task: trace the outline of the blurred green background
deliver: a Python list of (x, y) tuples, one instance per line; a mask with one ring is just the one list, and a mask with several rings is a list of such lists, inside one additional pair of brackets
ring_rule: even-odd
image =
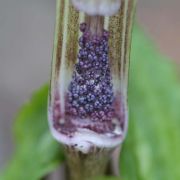
[[(38, 88), (49, 79), (52, 47), (55, 16), (55, 0), (0, 0), (0, 63), (1, 61), (0, 70), (0, 169), (10, 158), (14, 148), (12, 132), (11, 133), (13, 119), (18, 109), (27, 99), (31, 95), (32, 91)], [(141, 24), (145, 31), (156, 43), (160, 51), (175, 61), (179, 67), (180, 59), (180, 52), (179, 50), (180, 38), (179, 34), (180, 30), (180, 13), (179, 9), (180, 5), (180, 0), (138, 0), (137, 16), (138, 22)]]

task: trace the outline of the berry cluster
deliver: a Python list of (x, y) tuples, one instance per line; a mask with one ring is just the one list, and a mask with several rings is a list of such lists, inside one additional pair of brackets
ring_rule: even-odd
[(114, 99), (112, 81), (110, 70), (109, 60), (108, 53), (108, 44), (109, 32), (104, 29), (102, 35), (93, 35), (88, 31), (85, 23), (80, 24), (80, 30), (82, 31), (83, 35), (80, 37), (79, 42), (80, 49), (78, 55), (78, 61), (75, 66), (72, 79), (68, 89), (67, 102), (66, 114), (77, 117), (82, 118), (86, 118), (90, 119), (95, 122), (100, 122), (98, 121), (104, 122), (111, 121), (114, 115), (114, 109), (112, 108), (112, 104)]

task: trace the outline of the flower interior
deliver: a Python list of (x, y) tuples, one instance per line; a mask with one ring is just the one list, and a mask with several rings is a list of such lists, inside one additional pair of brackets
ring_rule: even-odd
[(68, 88), (65, 94), (65, 108), (64, 113), (61, 113), (61, 102), (58, 90), (57, 88), (56, 92), (52, 110), (52, 114), (53, 128), (59, 133), (69, 138), (73, 138), (78, 131), (82, 131), (86, 133), (97, 136), (98, 135), (102, 136), (104, 135), (110, 138), (120, 139), (115, 144), (122, 142), (123, 135), (122, 133), (125, 129), (125, 110), (123, 102), (121, 102), (121, 96), (120, 92), (115, 94), (114, 92), (109, 57), (109, 47), (108, 42), (110, 34), (107, 30), (103, 29), (100, 31), (92, 32), (86, 23), (81, 23), (80, 28), (82, 35), (79, 39), (79, 51), (77, 57), (77, 62), (74, 67), (71, 80), (69, 84)]
[(110, 133), (117, 130), (117, 126), (123, 128), (123, 118), (121, 113), (116, 105), (116, 100), (113, 91), (113, 86), (110, 68), (108, 53), (108, 44), (109, 32), (104, 29), (102, 35), (93, 35), (88, 29), (86, 23), (81, 23), (80, 30), (82, 31), (83, 35), (80, 37), (79, 42), (80, 49), (78, 55), (78, 61), (75, 65), (72, 79), (69, 85), (67, 93), (65, 99), (65, 113), (63, 118), (60, 110), (60, 100), (58, 94), (54, 103), (53, 114), (53, 118), (54, 128), (58, 131), (67, 135), (70, 135), (77, 131), (77, 128), (84, 128), (95, 132), (100, 134), (105, 133)]
[(133, 15), (134, 1), (130, 0), (122, 1), (121, 6), (116, 13), (112, 10), (112, 17), (105, 10), (103, 14), (99, 11), (108, 2), (112, 6), (116, 2), (121, 2), (118, 0), (113, 1), (109, 0), (105, 1), (100, 0), (90, 2), (99, 2), (98, 11), (94, 14), (88, 14), (87, 10), (90, 5), (86, 4), (84, 0), (77, 0), (72, 2), (83, 2), (83, 7), (87, 6), (83, 12), (69, 1), (63, 0), (57, 0), (57, 14), (52, 66), (51, 82), (49, 98), (48, 116), (50, 128), (53, 136), (61, 143), (86, 153), (95, 148), (107, 148), (112, 149), (122, 143), (126, 135), (128, 122), (127, 97), (128, 73), (132, 23), (133, 19)]

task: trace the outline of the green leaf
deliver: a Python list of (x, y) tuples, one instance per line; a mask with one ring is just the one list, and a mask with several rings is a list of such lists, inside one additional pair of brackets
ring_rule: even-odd
[(171, 180), (169, 179), (180, 180), (180, 173), (179, 169), (180, 165), (180, 158), (179, 154), (180, 150), (180, 113), (179, 109), (180, 105), (180, 85), (174, 64), (169, 61), (154, 48), (153, 43), (136, 27), (133, 34), (133, 42), (132, 47), (130, 75), (129, 98), (130, 112), (129, 129), (127, 138), (121, 154), (121, 170), (123, 178), (129, 180)]
[(23, 106), (17, 118), (15, 126), (15, 135), (17, 147), (16, 146), (16, 151), (12, 160), (0, 179), (5, 180), (36, 180), (40, 179), (47, 174), (56, 168), (63, 160), (62, 148), (60, 146), (52, 137), (49, 131), (47, 120), (47, 98), (48, 86), (45, 86), (33, 95), (31, 100), (27, 104)]

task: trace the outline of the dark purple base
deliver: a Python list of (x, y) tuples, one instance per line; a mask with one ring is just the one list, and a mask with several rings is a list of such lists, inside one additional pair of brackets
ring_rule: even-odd
[[(111, 108), (111, 111), (107, 112), (107, 114), (104, 115), (104, 119), (101, 118), (101, 115), (99, 115), (99, 119), (96, 114), (95, 118), (91, 116), (86, 116), (86, 118), (82, 118), (78, 116), (72, 114), (70, 110), (67, 106), (65, 113), (62, 115), (60, 111), (60, 103), (59, 99), (56, 98), (55, 103), (54, 101), (53, 116), (53, 125), (56, 130), (63, 134), (70, 136), (77, 131), (78, 128), (82, 128), (86, 129), (91, 130), (99, 134), (112, 133), (113, 133), (114, 130), (116, 126), (119, 126), (123, 132), (124, 126), (125, 114), (125, 110), (124, 105), (120, 102), (121, 97), (119, 96), (117, 97), (116, 97)], [(95, 113), (100, 114), (102, 113), (101, 112), (95, 111)], [(66, 104), (68, 103), (67, 101)]]

